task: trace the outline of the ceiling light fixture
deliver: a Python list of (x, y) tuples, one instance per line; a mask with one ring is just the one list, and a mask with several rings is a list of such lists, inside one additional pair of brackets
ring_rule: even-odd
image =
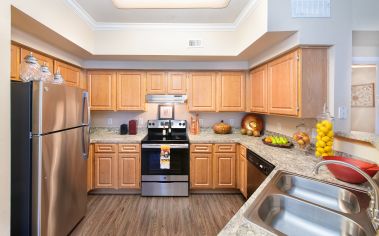
[(141, 9), (182, 9), (215, 8), (224, 8), (228, 6), (230, 0), (112, 0), (114, 5), (118, 8)]

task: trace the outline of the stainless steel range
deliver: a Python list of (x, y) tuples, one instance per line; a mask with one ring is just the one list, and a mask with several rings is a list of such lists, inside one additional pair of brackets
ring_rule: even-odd
[(142, 156), (141, 160), (142, 186), (142, 196), (188, 196), (189, 192), (189, 141), (187, 133), (187, 122), (184, 120), (149, 120), (147, 125), (148, 133), (142, 141)]

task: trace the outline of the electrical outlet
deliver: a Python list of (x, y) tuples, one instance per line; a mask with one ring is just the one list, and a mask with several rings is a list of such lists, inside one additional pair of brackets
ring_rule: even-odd
[(112, 125), (113, 121), (113, 119), (112, 118), (108, 118), (107, 120), (107, 124), (110, 125)]
[(199, 119), (199, 123), (200, 127), (204, 127), (204, 119)]
[(277, 124), (277, 127), (278, 131), (282, 131), (282, 125), (279, 121)]
[(229, 123), (233, 128), (234, 126), (235, 120), (233, 119), (229, 119)]
[(342, 106), (338, 107), (338, 118), (342, 120), (348, 119), (347, 118), (347, 108), (345, 106)]
[(138, 126), (141, 127), (144, 125), (144, 120), (141, 116), (138, 120)]

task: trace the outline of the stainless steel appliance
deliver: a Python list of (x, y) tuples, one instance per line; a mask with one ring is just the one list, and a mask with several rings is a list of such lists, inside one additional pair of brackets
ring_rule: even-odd
[[(142, 141), (142, 156), (141, 160), (142, 186), (142, 196), (189, 196), (189, 141), (187, 133), (187, 122), (183, 120), (149, 120), (147, 125), (148, 129), (148, 133)], [(168, 146), (170, 154), (169, 161), (169, 166), (162, 166), (161, 154), (162, 150), (162, 145)]]
[(68, 86), (34, 81), (27, 83), (16, 82), (12, 81), (11, 92), (11, 127), (12, 131), (11, 192), (11, 235), (67, 235), (82, 218), (85, 214), (87, 201), (86, 180), (86, 173), (89, 139), (89, 125), (90, 115), (88, 101), (88, 93), (81, 89)]
[(247, 192), (249, 198), (271, 172), (275, 167), (275, 166), (258, 155), (252, 151), (248, 149), (247, 154), (247, 191)]

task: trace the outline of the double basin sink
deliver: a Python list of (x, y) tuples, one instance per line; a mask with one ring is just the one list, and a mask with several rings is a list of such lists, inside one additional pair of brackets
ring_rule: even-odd
[(283, 171), (278, 171), (249, 209), (244, 214), (245, 218), (254, 223), (277, 235), (306, 235), (310, 236), (317, 235), (352, 235), (356, 236), (371, 235), (375, 235), (374, 229), (366, 212), (370, 199), (366, 192), (344, 186), (329, 183)]

